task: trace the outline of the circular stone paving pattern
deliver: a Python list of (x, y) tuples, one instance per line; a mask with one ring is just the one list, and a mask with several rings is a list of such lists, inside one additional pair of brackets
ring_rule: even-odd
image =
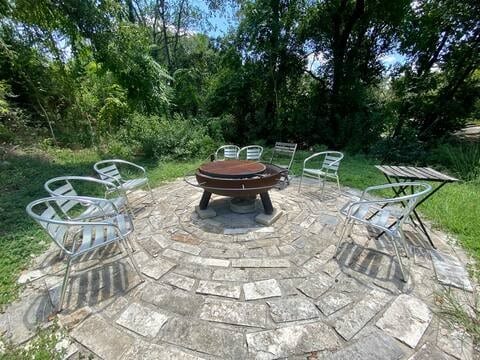
[[(455, 347), (451, 343), (438, 344), (438, 332), (446, 329), (432, 325), (433, 292), (439, 288), (425, 244), (413, 235), (409, 237), (410, 246), (417, 256), (415, 261), (402, 257), (411, 275), (407, 284), (400, 281), (400, 272), (391, 245), (387, 239), (374, 240), (370, 230), (356, 225), (351, 239), (343, 244), (335, 259), (336, 228), (341, 219), (337, 210), (346, 203), (358, 197), (358, 191), (344, 189), (340, 192), (327, 184), (323, 197), (317, 184), (307, 183), (299, 194), (295, 181), (287, 189), (271, 191), (272, 204), (284, 213), (272, 226), (263, 226), (255, 222), (255, 216), (262, 211), (261, 201), (256, 201), (256, 213), (236, 214), (229, 209), (228, 198), (213, 195), (210, 205), (218, 214), (214, 218), (200, 219), (195, 210), (202, 193), (179, 180), (153, 190), (157, 202), (135, 220), (134, 256), (146, 280), (141, 284), (125, 255), (115, 261), (124, 264), (116, 270), (108, 270), (112, 281), (102, 280), (106, 285), (97, 289), (96, 302), (88, 302), (88, 317), (82, 313), (77, 297), (89, 298), (90, 289), (87, 279), (83, 285), (70, 286), (66, 313), (60, 317), (61, 322), (71, 324), (71, 335), (79, 345), (103, 358), (114, 359), (274, 359), (278, 358), (387, 359), (409, 358), (414, 353), (434, 358), (450, 358), (443, 352)], [(443, 241), (435, 236), (435, 241), (449, 251)]]

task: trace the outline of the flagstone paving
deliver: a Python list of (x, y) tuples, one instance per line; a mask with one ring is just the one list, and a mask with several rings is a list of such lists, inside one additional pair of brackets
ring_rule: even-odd
[[(145, 278), (143, 284), (126, 257), (116, 245), (80, 259), (73, 267), (74, 273), (68, 289), (65, 309), (58, 317), (59, 322), (69, 333), (73, 353), (107, 359), (323, 359), (471, 359), (475, 357), (472, 341), (462, 330), (443, 324), (436, 315), (435, 293), (448, 285), (468, 298), (475, 285), (467, 276), (464, 252), (445, 241), (446, 235), (431, 230), (438, 250), (433, 250), (407, 227), (407, 236), (414, 257), (403, 260), (409, 269), (410, 277), (407, 283), (402, 282), (392, 246), (388, 239), (373, 240), (369, 228), (354, 226), (351, 243), (345, 242), (335, 258), (336, 228), (343, 221), (337, 210), (346, 202), (358, 198), (359, 191), (345, 188), (340, 192), (328, 184), (322, 198), (318, 186), (306, 184), (299, 194), (295, 185), (271, 193), (273, 203), (283, 214), (273, 225), (263, 226), (254, 221), (261, 208), (261, 202), (257, 201), (257, 212), (250, 214), (232, 214), (226, 198), (213, 196), (210, 206), (216, 211), (217, 217), (202, 219), (194, 212), (202, 193), (179, 180), (154, 189), (157, 204), (149, 204), (135, 220), (134, 255)], [(20, 276), (19, 283), (26, 284), (23, 294), (0, 315), (0, 334), (16, 344), (23, 344), (33, 336), (38, 325), (48, 324), (65, 268), (54, 247), (36, 260), (32, 268)]]

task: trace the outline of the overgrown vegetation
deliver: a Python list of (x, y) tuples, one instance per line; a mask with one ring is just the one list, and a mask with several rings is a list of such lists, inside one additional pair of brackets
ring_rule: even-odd
[[(477, 0), (368, 1), (352, 0), (310, 2), (303, 0), (249, 0), (229, 1), (193, 0), (137, 1), (103, 0), (99, 1), (47, 0), (2, 0), (0, 4), (0, 142), (15, 142), (48, 137), (51, 143), (77, 148), (94, 146), (125, 155), (143, 153), (149, 156), (185, 159), (193, 152), (208, 148), (216, 141), (244, 143), (260, 141), (269, 144), (279, 139), (295, 141), (305, 146), (324, 144), (330, 148), (379, 153), (386, 158), (411, 153), (410, 159), (418, 159), (437, 142), (469, 121), (478, 120), (479, 108), (480, 26), (476, 15), (480, 10)], [(234, 26), (223, 29), (223, 35), (212, 38), (211, 15), (234, 13)]]
[(65, 357), (67, 349), (60, 345), (57, 345), (64, 337), (60, 331), (58, 325), (54, 324), (47, 328), (38, 330), (35, 337), (24, 346), (17, 347), (9, 345), (4, 349), (4, 353), (0, 354), (0, 360), (60, 360)]

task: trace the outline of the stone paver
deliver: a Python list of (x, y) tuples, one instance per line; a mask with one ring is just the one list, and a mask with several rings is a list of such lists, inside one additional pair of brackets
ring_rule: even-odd
[(340, 292), (331, 292), (321, 297), (315, 302), (318, 307), (324, 315), (328, 316), (332, 314), (350, 304), (354, 301), (354, 299), (351, 294), (348, 294)]
[(427, 344), (422, 345), (419, 350), (412, 355), (412, 356), (407, 359), (410, 360), (424, 360), (428, 359), (443, 360), (452, 360), (452, 358), (446, 354), (441, 351), (437, 348), (429, 343), (425, 343)]
[(152, 338), (156, 336), (163, 325), (168, 319), (167, 315), (158, 312), (137, 303), (133, 303), (122, 313), (116, 323), (143, 336)]
[(374, 333), (351, 344), (336, 352), (328, 354), (324, 354), (319, 359), (332, 360), (400, 360), (404, 355), (403, 351), (395, 341), (390, 337), (382, 333)]
[(466, 360), (473, 359), (473, 344), (471, 336), (461, 329), (447, 324), (441, 324), (437, 339), (437, 346), (446, 353), (457, 359)]
[(138, 340), (133, 347), (129, 349), (122, 359), (123, 360), (139, 359), (146, 360), (159, 360), (157, 359), (166, 360), (201, 360), (205, 358), (194, 355), (188, 353), (178, 348), (172, 346), (161, 344), (152, 344), (144, 341)]
[(414, 349), (430, 323), (432, 318), (432, 314), (427, 305), (420, 300), (412, 296), (403, 294), (398, 296), (375, 325), (390, 335), (398, 339)]
[[(350, 244), (344, 245), (337, 257), (333, 258), (338, 237), (334, 226), (344, 219), (337, 212), (347, 201), (358, 199), (362, 191), (345, 188), (337, 192), (336, 184), (326, 183), (325, 197), (321, 195), (316, 181), (306, 182), (299, 194), (295, 178), (290, 187), (270, 192), (272, 203), (282, 215), (272, 224), (263, 226), (254, 220), (262, 214), (260, 199), (256, 213), (235, 214), (230, 211), (228, 198), (214, 195), (209, 205), (213, 218), (202, 218), (195, 210), (202, 193), (178, 179), (152, 191), (158, 202), (135, 218), (134, 255), (146, 280), (141, 284), (128, 259), (116, 245), (84, 257), (75, 263), (67, 294), (66, 310), (58, 316), (58, 322), (75, 342), (78, 356), (108, 359), (277, 359), (352, 359), (357, 360), (436, 359), (476, 359), (473, 341), (458, 329), (441, 325), (432, 304), (438, 304), (438, 291), (444, 285), (470, 290), (476, 286), (465, 270), (469, 259), (460, 249), (451, 247), (449, 237), (436, 231), (431, 231), (439, 250), (424, 249), (412, 225), (406, 224), (406, 237), (414, 256), (406, 263), (411, 276), (407, 283), (401, 282), (391, 243), (383, 239), (373, 240), (371, 231), (362, 225), (354, 226)], [(33, 264), (18, 280), (25, 288), (19, 299), (6, 307), (0, 318), (0, 335), (15, 344), (26, 343), (34, 334), (37, 326), (47, 326), (53, 308), (45, 290), (54, 287), (52, 302), (57, 301), (65, 265), (54, 247), (46, 253), (32, 259)], [(462, 304), (473, 303), (473, 293), (452, 288), (459, 294)]]
[(438, 251), (432, 250), (431, 253), (432, 260), (435, 270), (438, 279), (440, 283), (451, 286), (457, 287), (469, 291), (473, 291), (473, 288), (469, 279), (468, 274), (464, 267), (454, 256), (450, 255), (444, 254)]
[(114, 360), (121, 358), (124, 353), (133, 346), (134, 341), (133, 337), (114, 327), (97, 315), (93, 315), (85, 320), (81, 325), (76, 328), (71, 332), (71, 336), (77, 341), (101, 358), (107, 360), (111, 359)]
[(334, 324), (336, 330), (345, 340), (349, 340), (365, 326), (386, 304), (390, 298), (390, 296), (382, 291), (372, 291), (346, 311), (337, 318)]
[(217, 356), (223, 359), (244, 359), (246, 356), (246, 348), (243, 335), (239, 332), (216, 327), (206, 322), (199, 322), (177, 318), (170, 320), (162, 331), (161, 339), (165, 341), (181, 347)]
[(152, 278), (156, 280), (160, 279), (162, 276), (175, 267), (175, 263), (162, 259), (156, 258), (149, 261), (143, 265), (140, 265), (141, 272), (147, 276)]
[(141, 291), (140, 296), (141, 300), (154, 305), (160, 309), (186, 316), (195, 313), (204, 301), (203, 297), (199, 295), (195, 295), (179, 289), (173, 289), (168, 286), (158, 285), (151, 285), (146, 287)]
[(195, 283), (195, 279), (185, 276), (173, 273), (170, 273), (163, 277), (163, 282), (184, 290), (189, 291), (192, 289)]
[(308, 296), (315, 299), (317, 298), (327, 291), (333, 284), (335, 280), (328, 275), (320, 273), (314, 276), (309, 277), (298, 285), (298, 289), (303, 293)]
[(238, 299), (240, 298), (241, 290), (240, 286), (228, 283), (217, 282), (211, 281), (200, 281), (198, 286), (196, 292), (200, 294), (214, 295), (231, 298)]
[(271, 300), (267, 301), (268, 306), (269, 305), (272, 318), (276, 322), (284, 322), (300, 320), (305, 320), (315, 318), (321, 315), (315, 305), (306, 299), (297, 296), (285, 299), (275, 300)]
[(333, 330), (322, 322), (310, 323), (311, 324), (288, 326), (277, 329), (246, 334), (249, 351), (255, 358), (262, 359), (272, 359), (316, 351), (333, 350), (340, 346), (340, 340)]
[(239, 259), (232, 259), (232, 267), (241, 268), (279, 268), (290, 267), (290, 263), (287, 259), (275, 258), (269, 259), (271, 258), (241, 258)]
[(270, 279), (266, 280), (249, 283), (244, 284), (243, 288), (246, 300), (253, 300), (266, 298), (277, 297), (282, 295), (280, 287), (276, 279)]
[(200, 319), (237, 325), (240, 325), (256, 327), (266, 327), (266, 313), (267, 309), (266, 305), (250, 303), (230, 301), (207, 299), (200, 312)]

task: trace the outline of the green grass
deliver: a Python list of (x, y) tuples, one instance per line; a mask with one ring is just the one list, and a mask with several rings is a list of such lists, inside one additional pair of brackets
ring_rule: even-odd
[[(43, 187), (44, 182), (53, 177), (64, 175), (94, 175), (92, 165), (101, 158), (97, 153), (91, 150), (83, 150), (79, 151), (50, 149), (45, 151), (33, 148), (27, 151), (18, 151), (5, 155), (0, 163), (0, 306), (12, 301), (18, 292), (16, 280), (21, 270), (28, 266), (31, 258), (45, 249), (50, 242), (44, 232), (25, 214), (25, 207), (30, 201), (47, 195)], [(480, 218), (480, 181), (447, 185), (420, 207), (420, 211), (441, 228), (455, 235), (467, 250), (480, 260), (480, 228), (477, 223)], [(372, 185), (384, 183), (385, 179), (374, 167), (376, 161), (361, 155), (347, 155), (340, 167), (340, 184), (360, 189)], [(164, 182), (192, 172), (202, 161), (196, 160), (186, 162), (172, 161), (161, 162), (139, 159), (135, 160), (146, 167), (152, 185), (156, 186)], [(300, 174), (303, 161), (311, 152), (298, 151), (293, 167), (295, 174)], [(270, 160), (268, 149), (263, 157), (266, 161)]]
[[(42, 229), (28, 217), (25, 211), (26, 205), (33, 200), (48, 195), (43, 187), (44, 182), (51, 178), (64, 175), (85, 175), (94, 176), (93, 163), (101, 159), (97, 153), (91, 150), (83, 150), (79, 151), (51, 149), (45, 151), (33, 148), (26, 150), (13, 152), (4, 156), (0, 163), (0, 307), (14, 300), (18, 292), (16, 281), (20, 272), (27, 267), (32, 257), (41, 252), (49, 245), (50, 241)], [(200, 161), (184, 162), (159, 162), (137, 161), (146, 167), (153, 186), (158, 185), (164, 181), (182, 176), (196, 167)]]

